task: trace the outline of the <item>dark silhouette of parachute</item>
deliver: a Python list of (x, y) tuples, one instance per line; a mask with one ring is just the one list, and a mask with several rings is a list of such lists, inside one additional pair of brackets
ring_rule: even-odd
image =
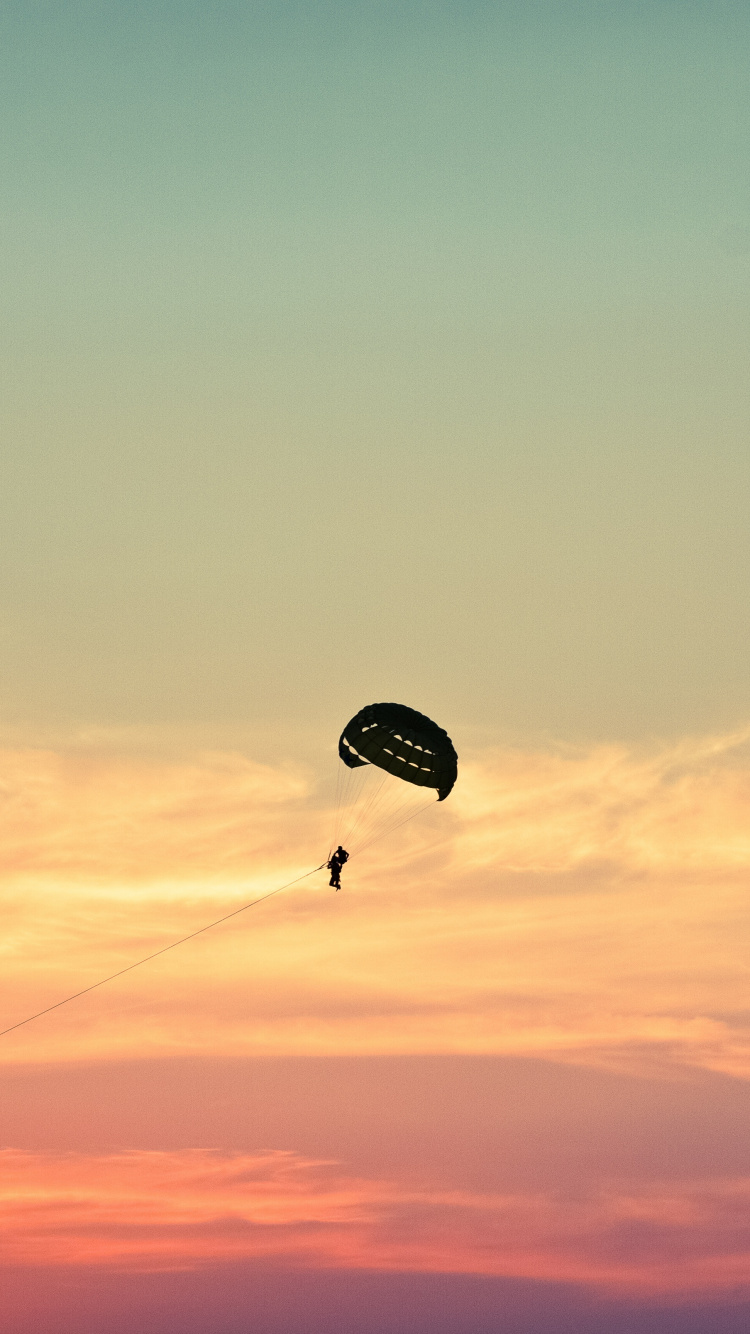
[(450, 794), (457, 777), (457, 754), (447, 733), (428, 717), (406, 706), (394, 703), (377, 703), (365, 707), (348, 723), (339, 741), (339, 756), (350, 770), (369, 763), (411, 784), (437, 789), (439, 802)]

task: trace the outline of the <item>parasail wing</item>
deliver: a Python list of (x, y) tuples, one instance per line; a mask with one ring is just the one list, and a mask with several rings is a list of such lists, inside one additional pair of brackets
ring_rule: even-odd
[(426, 716), (403, 705), (392, 703), (379, 703), (366, 706), (347, 725), (339, 741), (339, 756), (350, 769), (369, 763), (412, 784), (438, 789), (438, 800), (444, 800), (452, 790), (457, 776), (457, 754), (447, 733)]

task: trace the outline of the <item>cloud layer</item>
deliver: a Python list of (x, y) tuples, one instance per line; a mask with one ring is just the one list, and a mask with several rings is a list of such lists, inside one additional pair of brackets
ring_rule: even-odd
[[(8, 1148), (0, 1156), (4, 1264), (151, 1272), (250, 1262), (317, 1270), (458, 1274), (580, 1284), (608, 1294), (743, 1294), (750, 1269), (750, 1183), (729, 1089), (750, 1078), (747, 961), (750, 765), (747, 733), (639, 753), (615, 749), (482, 752), (465, 760), (454, 796), (351, 861), (338, 895), (322, 872), (176, 950), (8, 1036), (0, 1053), (8, 1074), (41, 1070), (59, 1104), (64, 1069), (118, 1069), (129, 1061), (155, 1127), (152, 1148), (94, 1148), (82, 1131), (70, 1151)], [(0, 995), (6, 1024), (44, 1007), (306, 872), (325, 853), (333, 819), (323, 782), (309, 769), (258, 764), (238, 754), (199, 754), (171, 760), (95, 751), (13, 751), (1, 756), (4, 931)], [(262, 1058), (302, 1060), (283, 1095), (281, 1073), (224, 1093), (217, 1072), (195, 1080), (204, 1138), (170, 1141), (176, 1111), (154, 1108), (146, 1066), (157, 1066), (177, 1110), (186, 1098), (184, 1061), (209, 1059), (248, 1070)], [(704, 1128), (668, 1169), (667, 1125), (677, 1125), (687, 1100), (658, 1096), (634, 1139), (636, 1085), (656, 1072), (664, 1088), (700, 1077), (729, 1138), (725, 1161), (710, 1152)], [(577, 1065), (575, 1096), (517, 1082), (504, 1094), (466, 1066), (419, 1085), (418, 1061), (485, 1058)], [(317, 1093), (338, 1076), (308, 1059), (350, 1056), (369, 1069), (366, 1081), (313, 1110)], [(15, 1122), (50, 1145), (62, 1112), (45, 1124), (44, 1097)], [(107, 1144), (131, 1143), (110, 1091), (93, 1122), (109, 1126)], [(344, 1107), (357, 1133), (347, 1154), (326, 1139)], [(405, 1078), (398, 1114), (387, 1120), (388, 1088)], [(622, 1138), (633, 1140), (630, 1161), (622, 1160)], [(281, 1109), (300, 1101), (295, 1121)]]
[(92, 1265), (146, 1270), (175, 1269), (242, 1259), (281, 1259), (294, 1266), (481, 1274), (588, 1283), (602, 1289), (644, 1293), (750, 1292), (750, 1179), (657, 1183), (639, 1187), (608, 1181), (575, 1197), (540, 1192), (507, 1194), (435, 1188), (423, 1183), (354, 1178), (332, 1164), (310, 1161), (287, 1151), (252, 1155), (194, 1150), (179, 1152), (133, 1152), (101, 1156), (0, 1153), (2, 1257), (5, 1264)]
[[(487, 752), (464, 764), (454, 798), (370, 849), (347, 868), (343, 894), (330, 894), (323, 873), (218, 930), (4, 1040), (3, 1057), (22, 1060), (212, 1050), (218, 1053), (543, 1052), (603, 1063), (673, 1060), (747, 1076), (750, 1071), (750, 1020), (746, 1000), (750, 769), (746, 734), (694, 741), (646, 755), (601, 748), (588, 753)], [(6, 934), (3, 942), (2, 1017), (9, 1023), (99, 979), (309, 869), (325, 851), (331, 817), (319, 803), (312, 774), (258, 765), (237, 755), (204, 755), (168, 765), (117, 756), (16, 752), (3, 758)]]

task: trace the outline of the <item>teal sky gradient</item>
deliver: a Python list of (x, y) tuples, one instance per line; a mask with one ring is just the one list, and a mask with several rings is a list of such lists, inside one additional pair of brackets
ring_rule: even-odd
[(400, 698), (478, 736), (642, 739), (748, 721), (750, 229), (748, 56), (750, 12), (744, 4), (163, 4), (6, 4), (0, 21), (4, 397), (0, 475), (4, 723), (335, 724), (372, 698)]

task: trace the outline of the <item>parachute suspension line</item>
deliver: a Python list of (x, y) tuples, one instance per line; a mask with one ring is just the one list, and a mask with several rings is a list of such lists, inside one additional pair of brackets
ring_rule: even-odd
[(363, 843), (356, 846), (356, 854), (360, 855), (373, 844), (422, 814), (433, 806), (435, 802), (431, 800), (401, 818), (397, 818), (394, 822), (379, 830)]
[[(451, 792), (457, 777), (457, 754), (447, 733), (428, 717), (403, 705), (383, 702), (366, 706), (349, 721), (339, 739), (339, 753), (350, 772), (347, 779), (351, 784), (342, 800), (342, 810), (337, 803), (337, 838), (344, 829), (343, 842), (353, 856), (373, 842), (415, 817), (423, 807), (414, 807), (424, 794), (414, 794), (414, 787), (436, 789), (442, 802)], [(371, 768), (384, 771), (377, 784)]]
[(339, 761), (337, 767), (336, 776), (335, 805), (332, 823), (329, 853), (329, 860), (334, 849), (341, 840), (342, 826), (347, 814), (354, 784), (355, 774)]
[(337, 844), (339, 836), (342, 813), (342, 806), (345, 790), (347, 786), (346, 775), (342, 774), (342, 769), (347, 768), (340, 762), (336, 770), (336, 786), (332, 836), (328, 860)]
[(397, 827), (406, 818), (410, 818), (413, 812), (412, 799), (415, 794), (413, 786), (407, 786), (393, 776), (386, 774), (373, 795), (372, 803), (355, 830), (356, 837), (350, 836), (352, 853), (358, 854), (366, 844), (368, 847), (373, 838), (380, 836), (380, 832), (387, 832), (391, 826)]
[(349, 770), (350, 778), (357, 774), (358, 784), (357, 793), (350, 812), (350, 818), (344, 837), (346, 842), (351, 843), (355, 832), (366, 821), (371, 823), (389, 774), (384, 771), (380, 781), (373, 788), (372, 781), (368, 782), (368, 775), (377, 765), (376, 761), (384, 751), (389, 738), (386, 734), (379, 750), (374, 757), (369, 758), (363, 774), (358, 765), (357, 771)]
[(1, 1037), (63, 1006), (168, 952), (244, 912), (307, 878), (325, 867), (326, 863), (322, 864), (291, 881), (285, 883), (177, 940), (132, 963), (110, 975), (15, 1023), (0, 1032)]
[(376, 794), (373, 790), (373, 768), (369, 763), (362, 767), (351, 769), (342, 762), (339, 762), (340, 794), (334, 825), (332, 844), (333, 848), (339, 843), (346, 847), (351, 839), (351, 831), (363, 816)]
[[(372, 779), (368, 782), (369, 775), (366, 769), (362, 776), (360, 792), (352, 810), (349, 823), (345, 835), (347, 842), (352, 842), (355, 832), (365, 820), (369, 819), (388, 778), (387, 774), (383, 773), (379, 780)], [(368, 770), (372, 773), (372, 766), (368, 766)]]
[(356, 787), (356, 795), (348, 810), (345, 805), (336, 832), (336, 839), (341, 832), (341, 842), (352, 855), (357, 855), (372, 843), (413, 818), (435, 803), (431, 800), (414, 810), (410, 803), (410, 798), (416, 795), (413, 787), (404, 785), (388, 772), (374, 773), (375, 765), (369, 765), (349, 773), (350, 785)]
[(350, 769), (342, 763), (342, 767), (346, 768), (343, 804), (339, 826), (336, 836), (346, 847), (351, 841), (353, 832), (368, 815), (382, 787), (387, 780), (388, 775), (378, 770), (377, 781), (374, 775), (374, 767), (368, 762), (365, 766)]
[[(428, 807), (423, 804), (415, 811), (407, 809), (414, 792), (414, 788), (405, 785), (386, 771), (380, 771), (376, 778), (374, 765), (369, 764), (363, 768), (349, 771), (345, 778), (343, 804), (335, 829), (334, 842), (339, 841), (355, 856), (373, 842), (412, 818)], [(356, 789), (356, 795), (347, 809), (346, 798), (352, 789)], [(426, 805), (433, 806), (431, 799)]]
[(373, 798), (373, 770), (369, 763), (365, 766), (347, 770), (338, 839), (345, 847), (351, 836), (351, 831), (361, 818)]
[(353, 854), (359, 851), (362, 843), (370, 838), (374, 830), (387, 822), (394, 802), (400, 807), (407, 798), (407, 794), (397, 789), (393, 791), (386, 774), (378, 785), (372, 800), (350, 833), (351, 850)]

